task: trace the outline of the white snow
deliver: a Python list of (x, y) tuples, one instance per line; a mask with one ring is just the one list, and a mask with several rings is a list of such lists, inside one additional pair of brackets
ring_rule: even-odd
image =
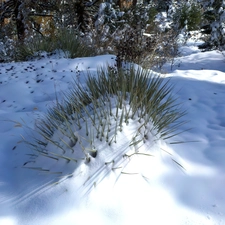
[[(147, 225), (151, 224), (158, 225), (172, 224), (177, 225), (225, 225), (225, 194), (224, 190), (225, 182), (225, 56), (216, 51), (201, 53), (193, 43), (181, 48), (182, 56), (176, 59), (174, 65), (165, 65), (163, 69), (165, 77), (175, 86), (173, 94), (187, 111), (184, 119), (188, 121), (179, 131), (188, 130), (168, 140), (149, 141), (139, 150), (150, 155), (136, 155), (124, 157), (124, 150), (127, 146), (126, 138), (131, 135), (135, 125), (130, 124), (129, 129), (125, 129), (115, 145), (119, 149), (115, 156), (107, 145), (98, 143), (101, 153), (88, 164), (75, 165), (73, 162), (55, 161), (43, 157), (33, 158), (34, 153), (22, 140), (30, 140), (35, 128), (35, 121), (46, 113), (48, 107), (52, 106), (57, 96), (60, 100), (62, 92), (72, 88), (71, 82), (74, 78), (83, 84), (87, 75), (87, 70), (94, 72), (108, 63), (114, 65), (116, 56), (110, 55), (72, 59), (59, 58), (54, 55), (50, 58), (44, 57), (39, 60), (17, 63), (8, 63), (0, 64), (0, 210), (0, 225), (84, 225), (88, 224), (109, 225), (131, 225), (136, 224)], [(25, 168), (31, 166), (51, 170), (46, 172)], [(113, 157), (121, 158), (116, 166), (111, 162)], [(185, 142), (178, 144), (173, 144), (177, 142)]]

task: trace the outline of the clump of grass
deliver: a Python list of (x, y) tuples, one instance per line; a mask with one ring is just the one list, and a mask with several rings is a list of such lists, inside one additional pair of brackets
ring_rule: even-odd
[(58, 31), (56, 36), (57, 40), (57, 44), (58, 48), (59, 49), (63, 50), (67, 58), (85, 57), (92, 56), (96, 54), (96, 51), (92, 47), (87, 45), (79, 34), (79, 32), (66, 29), (63, 29)]
[(50, 37), (36, 36), (37, 37), (33, 37), (23, 43), (21, 42), (16, 43), (15, 47), (15, 51), (14, 60), (19, 61), (24, 61), (28, 60), (33, 57), (38, 57), (39, 55), (39, 53), (44, 52), (44, 51), (49, 53), (54, 51), (57, 47), (56, 48), (56, 44)]
[[(112, 164), (114, 168), (121, 168), (115, 164), (119, 161), (118, 157), (137, 154), (141, 154), (138, 149), (147, 142), (162, 139), (166, 140), (176, 135), (178, 129), (183, 123), (180, 119), (185, 113), (179, 109), (179, 105), (171, 95), (172, 87), (169, 82), (158, 76), (140, 68), (136, 69), (132, 67), (126, 70), (122, 69), (118, 69), (108, 67), (107, 69), (99, 69), (96, 77), (89, 73), (85, 86), (74, 80), (72, 89), (65, 93), (62, 102), (57, 101), (56, 105), (48, 110), (46, 116), (37, 122), (37, 129), (39, 136), (34, 141), (29, 143), (39, 154), (54, 160), (64, 159), (67, 162), (73, 162), (77, 163), (82, 162), (88, 164), (92, 159), (97, 157), (100, 151), (104, 151), (105, 148), (110, 148), (114, 155), (106, 161), (104, 165)], [(118, 147), (117, 143), (124, 141), (124, 147)], [(128, 134), (123, 133), (126, 128), (133, 131)], [(128, 153), (130, 149), (134, 149), (133, 153)], [(104, 148), (99, 148), (104, 144)], [(149, 153), (143, 153), (144, 156)]]
[(87, 46), (82, 38), (76, 30), (75, 31), (71, 31), (67, 29), (61, 29), (63, 30), (58, 30), (55, 35), (51, 37), (47, 37), (38, 35), (34, 37), (29, 38), (28, 40), (23, 42), (24, 43), (18, 42), (15, 46), (15, 51), (14, 60), (19, 61), (25, 61), (30, 59), (31, 58), (35, 57), (39, 57), (41, 52), (46, 52), (51, 54), (53, 52), (57, 50), (62, 50), (64, 53), (66, 58), (86, 57), (95, 55), (96, 51), (91, 46)]

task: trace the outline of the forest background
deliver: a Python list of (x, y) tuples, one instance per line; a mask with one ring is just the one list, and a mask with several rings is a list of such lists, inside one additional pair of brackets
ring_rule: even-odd
[(117, 66), (120, 66), (122, 61), (128, 61), (137, 63), (143, 66), (160, 69), (165, 62), (172, 61), (179, 54), (178, 47), (181, 43), (181, 36), (183, 42), (197, 31), (204, 43), (199, 46), (203, 51), (215, 49), (224, 49), (225, 41), (225, 4), (223, 0), (152, 0), (147, 1), (143, 0), (68, 0), (51, 0), (47, 1), (43, 0), (0, 0), (0, 62), (15, 61), (23, 61), (31, 58), (40, 56), (39, 52), (44, 51), (51, 53), (59, 49), (65, 52), (68, 58), (72, 58), (104, 54), (113, 54), (117, 56)]

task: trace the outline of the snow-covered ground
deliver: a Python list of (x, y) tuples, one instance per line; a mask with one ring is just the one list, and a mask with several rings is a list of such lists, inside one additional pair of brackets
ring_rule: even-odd
[[(218, 51), (202, 52), (192, 43), (182, 48), (182, 56), (176, 59), (174, 65), (165, 65), (163, 69), (165, 78), (175, 85), (173, 94), (188, 112), (183, 118), (188, 121), (179, 131), (188, 130), (167, 141), (148, 142), (146, 144), (149, 155), (136, 155), (124, 158), (122, 150), (117, 152), (122, 161), (119, 167), (104, 162), (111, 150), (103, 146), (103, 154), (98, 155), (89, 165), (83, 164), (76, 166), (73, 162), (55, 161), (50, 164), (50, 160), (42, 157), (34, 158), (34, 153), (22, 140), (30, 140), (30, 131), (35, 128), (35, 120), (42, 116), (62, 92), (71, 88), (71, 81), (75, 78), (81, 83), (85, 81), (87, 70), (94, 72), (103, 65), (115, 63), (115, 56), (107, 55), (87, 58), (67, 59), (54, 56), (28, 62), (0, 64), (0, 225), (84, 225), (88, 224), (109, 225), (121, 225), (146, 224), (163, 225), (167, 224), (180, 225), (225, 225), (225, 73), (225, 57)], [(123, 149), (123, 144), (129, 131), (125, 130), (123, 136), (117, 140), (117, 146), (119, 150)], [(98, 173), (92, 173), (96, 167), (103, 169)], [(37, 167), (36, 171), (28, 167)]]

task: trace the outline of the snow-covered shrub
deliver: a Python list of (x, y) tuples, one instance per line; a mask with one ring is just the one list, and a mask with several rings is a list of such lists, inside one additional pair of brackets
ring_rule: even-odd
[(141, 35), (148, 27), (154, 23), (154, 17), (156, 13), (155, 12), (150, 4), (145, 5), (137, 4), (136, 6), (126, 9), (127, 8), (122, 9), (118, 8), (116, 4), (112, 2), (105, 2), (100, 4), (99, 10), (95, 24), (95, 27), (88, 33), (86, 35), (90, 40), (92, 44), (97, 44), (96, 47), (104, 52), (110, 51), (115, 54), (115, 43), (117, 43), (124, 38), (124, 34), (129, 30), (133, 32), (138, 33)]
[(120, 23), (124, 21), (121, 20), (124, 13), (123, 11), (120, 11), (119, 7), (115, 4), (116, 3), (111, 1), (107, 1), (102, 3), (99, 5), (98, 13), (97, 13), (94, 26), (96, 30), (101, 30), (101, 27), (106, 24), (110, 27), (110, 29), (112, 32), (113, 33), (120, 24)]
[(13, 40), (8, 38), (9, 37), (4, 37), (6, 38), (0, 39), (0, 62), (5, 62), (12, 61), (14, 57), (15, 50), (15, 46), (13, 45), (14, 41)]
[[(165, 140), (177, 134), (177, 128), (183, 124), (180, 118), (185, 114), (179, 108), (179, 106), (171, 95), (172, 86), (162, 78), (156, 75), (152, 74), (147, 70), (131, 67), (124, 70), (110, 67), (107, 69), (102, 69), (97, 72), (97, 77), (92, 74), (89, 74), (86, 85), (81, 85), (78, 81), (74, 81), (72, 88), (64, 94), (62, 101), (57, 101), (55, 106), (49, 109), (47, 114), (36, 122), (36, 132), (33, 142), (28, 143), (37, 153), (54, 161), (65, 160), (66, 163), (75, 162), (74, 167), (83, 164), (88, 165), (93, 159), (97, 164), (100, 169), (104, 169), (106, 165), (110, 162), (115, 165), (119, 163), (128, 152), (133, 154), (143, 154), (138, 149), (148, 143), (145, 154), (151, 154), (151, 150), (150, 145), (155, 141), (164, 139)], [(103, 162), (99, 156), (106, 154)], [(55, 163), (54, 168), (58, 166)], [(94, 158), (99, 161), (97, 163)]]
[(204, 34), (204, 38), (205, 42), (203, 45), (199, 46), (202, 49), (224, 49), (225, 47), (225, 4), (223, 0), (213, 0), (204, 4), (205, 10), (204, 16), (205, 20), (205, 22), (202, 27), (202, 33)]
[(123, 20), (125, 21), (125, 25), (129, 26), (134, 29), (140, 30), (144, 29), (145, 30), (147, 26), (148, 22), (150, 22), (149, 18), (152, 8), (150, 4), (143, 5), (141, 4), (137, 4), (136, 6), (128, 9), (124, 10)]
[(156, 2), (155, 0), (157, 10), (160, 12), (164, 12), (168, 11), (169, 8), (173, 1), (174, 0), (157, 0)]
[(165, 32), (160, 28), (158, 23), (155, 19), (157, 12), (155, 4), (151, 3), (139, 4), (129, 8), (120, 9), (112, 2), (108, 1), (100, 4), (97, 20), (96, 20), (94, 29), (86, 34), (85, 35), (88, 46), (89, 45), (95, 46), (99, 53), (109, 53), (117, 55), (117, 63), (119, 68), (123, 61), (134, 62), (142, 66), (147, 67), (155, 66), (159, 68), (168, 60), (175, 57), (177, 53), (177, 49), (176, 40), (177, 34), (172, 31)]

